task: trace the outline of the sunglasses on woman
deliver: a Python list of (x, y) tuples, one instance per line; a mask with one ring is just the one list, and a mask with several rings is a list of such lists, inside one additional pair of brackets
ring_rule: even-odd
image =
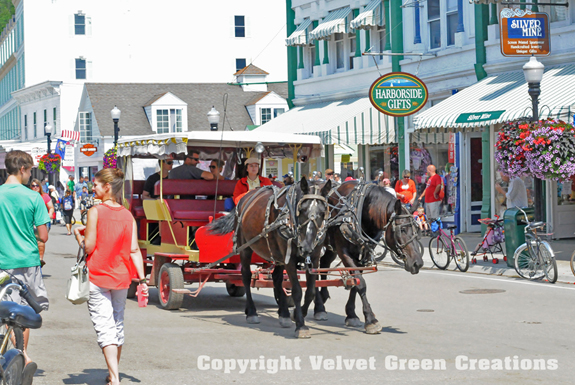
[(173, 165), (173, 161), (166, 161), (165, 163), (168, 165)]
[(213, 165), (210, 165), (209, 167), (210, 169), (214, 169), (217, 167)]
[(35, 188), (40, 187), (40, 186), (36, 184), (32, 184), (31, 187), (31, 188)]

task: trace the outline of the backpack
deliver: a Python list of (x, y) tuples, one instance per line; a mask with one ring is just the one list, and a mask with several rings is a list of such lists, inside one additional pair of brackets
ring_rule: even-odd
[(93, 184), (92, 182), (87, 182), (88, 193), (91, 194), (92, 194)]
[(65, 197), (63, 200), (64, 210), (72, 210), (73, 208), (73, 201), (71, 197)]

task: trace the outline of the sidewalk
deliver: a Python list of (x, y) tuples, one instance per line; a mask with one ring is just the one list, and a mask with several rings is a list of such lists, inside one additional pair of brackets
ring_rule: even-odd
[[(570, 258), (572, 253), (575, 248), (575, 239), (567, 239), (569, 240), (552, 241), (550, 244), (556, 254), (558, 273), (558, 283), (562, 283), (575, 284), (575, 278), (570, 267)], [(477, 254), (477, 264), (472, 264), (470, 255), (470, 263), (468, 271), (465, 274), (471, 273), (512, 277), (522, 279), (517, 273), (513, 267), (508, 267), (501, 253), (494, 253), (494, 256), (499, 259), (499, 264), (493, 264), (490, 253), (488, 262), (484, 262), (481, 254)], [(480, 233), (463, 233), (458, 235), (464, 240), (468, 249), (469, 253), (473, 252), (477, 244), (481, 241), (481, 237)], [(428, 248), (430, 237), (422, 237), (420, 240), (424, 247), (424, 255), (423, 257), (424, 265), (423, 269), (440, 270), (433, 263), (430, 256)], [(387, 266), (397, 266), (390, 257), (386, 257), (380, 264)], [(452, 260), (450, 264), (446, 270), (459, 272)]]

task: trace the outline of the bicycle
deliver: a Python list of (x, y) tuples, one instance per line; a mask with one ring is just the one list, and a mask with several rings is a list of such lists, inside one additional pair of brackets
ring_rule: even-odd
[(503, 254), (503, 260), (507, 261), (504, 244), (505, 240), (503, 225), (504, 220), (499, 218), (496, 214), (495, 219), (488, 218), (478, 219), (478, 222), (485, 224), (488, 228), (481, 242), (476, 247), (474, 251), (470, 254), (472, 258), (470, 263), (475, 264), (477, 263), (477, 254), (482, 254), (484, 263), (488, 261), (487, 253), (490, 253), (494, 264), (498, 263), (500, 260), (493, 255), (499, 252)]
[[(0, 330), (5, 334), (0, 334), (0, 338), (2, 342), (0, 348), (0, 376), (3, 385), (28, 385), (32, 383), (34, 372), (29, 372), (24, 377), (25, 367), (25, 359), (23, 354), (24, 344), (24, 330), (28, 328), (33, 329), (41, 328), (42, 322), (42, 318), (39, 313), (44, 309), (31, 298), (28, 288), (23, 282), (13, 277), (14, 282), (7, 284), (0, 292)], [(18, 290), (21, 297), (25, 299), (31, 307), (25, 306), (9, 301), (1, 301), (10, 290)]]
[[(393, 261), (398, 265), (402, 267), (404, 267), (404, 260), (400, 257), (392, 250), (386, 247), (381, 243), (380, 242), (380, 246), (382, 246), (384, 250), (383, 252), (378, 254), (374, 259), (374, 261), (378, 263), (382, 261), (387, 255), (389, 253)], [(422, 243), (418, 240), (414, 240), (419, 248), (422, 256), (423, 254), (424, 248)]]
[(545, 277), (551, 283), (555, 283), (558, 277), (557, 266), (554, 253), (549, 243), (540, 239), (537, 230), (545, 226), (545, 222), (530, 222), (527, 215), (523, 209), (517, 208), (524, 214), (526, 225), (524, 230), (526, 242), (518, 247), (514, 254), (514, 264), (516, 272), (523, 278), (531, 280), (537, 280)]
[(430, 221), (433, 229), (434, 222), (437, 226), (437, 230), (432, 235), (428, 246), (431, 258), (436, 267), (444, 271), (449, 265), (452, 259), (454, 260), (458, 269), (462, 272), (466, 272), (469, 267), (469, 253), (464, 240), (459, 237), (454, 236), (453, 231), (458, 226), (454, 225), (448, 225), (447, 227), (450, 231), (450, 235), (444, 232), (441, 226), (441, 218), (435, 218)]

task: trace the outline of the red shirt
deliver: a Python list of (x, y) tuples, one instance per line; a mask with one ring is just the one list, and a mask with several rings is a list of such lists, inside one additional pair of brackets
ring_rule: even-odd
[(407, 186), (406, 184), (406, 189), (403, 188), (404, 184), (403, 185), (403, 180), (399, 180), (396, 184), (395, 189), (396, 193), (402, 194), (405, 197), (401, 198), (400, 198), (402, 203), (406, 204), (410, 203), (411, 199), (412, 199), (414, 194), (416, 194), (417, 190), (416, 191), (416, 186), (413, 180), (409, 179)]
[[(43, 195), (42, 193), (42, 198), (45, 204), (48, 211), (49, 213), (48, 203), (51, 202), (51, 199), (48, 194), (44, 193)], [(55, 211), (52, 215), (53, 216), (49, 219), (55, 219)]]
[[(247, 177), (239, 179), (236, 185), (233, 194), (233, 199), (235, 204), (237, 205), (237, 203), (242, 196), (249, 191), (249, 185), (247, 181)], [(260, 186), (272, 185), (272, 182), (268, 178), (264, 177), (258, 175), (259, 180), (260, 182)]]
[(101, 204), (96, 207), (98, 214), (96, 246), (93, 252), (88, 256), (87, 263), (90, 281), (96, 285), (103, 288), (116, 290), (129, 288), (131, 281), (131, 274), (133, 267), (130, 257), (132, 240), (133, 218), (130, 212), (122, 206), (120, 207), (111, 207), (105, 204)]
[(435, 198), (434, 194), (437, 186), (441, 184), (442, 184), (442, 180), (440, 176), (436, 174), (429, 178), (426, 184), (425, 197), (425, 201), (426, 203), (430, 203), (440, 201), (440, 199), (439, 198)]

